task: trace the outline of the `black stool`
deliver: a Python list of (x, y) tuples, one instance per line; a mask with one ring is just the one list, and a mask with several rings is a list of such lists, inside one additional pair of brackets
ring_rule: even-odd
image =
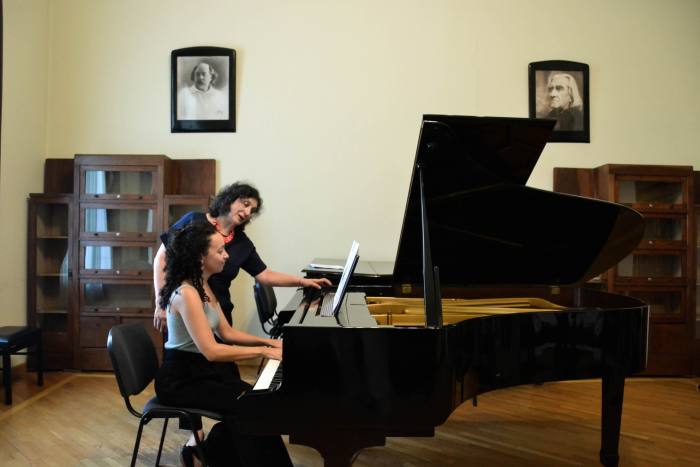
[(39, 386), (43, 386), (43, 358), (41, 332), (39, 329), (25, 326), (5, 326), (0, 328), (0, 351), (2, 358), (3, 383), (5, 392), (5, 404), (8, 405), (12, 404), (11, 378), (11, 355), (26, 355), (30, 352), (20, 352), (20, 350), (35, 346), (36, 360), (37, 382)]

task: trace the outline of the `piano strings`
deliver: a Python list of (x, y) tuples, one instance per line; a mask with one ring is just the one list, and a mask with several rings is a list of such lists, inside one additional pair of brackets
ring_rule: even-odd
[[(517, 298), (467, 299), (441, 299), (444, 324), (451, 324), (474, 318), (495, 315), (534, 312), (555, 312), (566, 308), (541, 298), (525, 297)], [(372, 297), (367, 297), (368, 308), (373, 318), (381, 325), (410, 326), (425, 326), (424, 302), (422, 298)]]

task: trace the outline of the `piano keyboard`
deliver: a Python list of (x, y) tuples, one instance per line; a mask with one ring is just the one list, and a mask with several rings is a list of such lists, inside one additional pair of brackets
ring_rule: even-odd
[(333, 317), (333, 310), (332, 305), (333, 305), (335, 293), (327, 293), (323, 295), (323, 300), (320, 312), (320, 316), (327, 317)]
[(273, 390), (272, 391), (279, 389), (282, 383), (282, 366), (279, 360), (270, 359), (268, 360), (258, 378), (253, 388), (253, 391)]

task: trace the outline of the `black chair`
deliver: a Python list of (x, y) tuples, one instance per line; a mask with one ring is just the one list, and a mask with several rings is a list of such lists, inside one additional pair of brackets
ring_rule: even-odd
[(2, 354), (2, 363), (3, 381), (5, 396), (5, 405), (12, 405), (11, 368), (11, 355), (26, 355), (31, 352), (22, 352), (20, 351), (34, 346), (36, 357), (37, 385), (43, 386), (43, 358), (41, 332), (40, 329), (27, 326), (4, 326), (0, 328), (0, 354)]
[[(256, 281), (254, 285), (254, 295), (259, 318), (264, 332), (273, 338), (279, 337), (282, 330), (282, 325), (279, 321), (277, 309), (277, 303), (274, 290), (271, 286), (264, 285)], [(270, 326), (269, 330), (266, 328), (266, 324)]]
[[(164, 419), (163, 427), (155, 466), (159, 465), (168, 422), (170, 418), (188, 419), (191, 427), (196, 426), (195, 417), (200, 416), (220, 421), (223, 417), (221, 414), (200, 409), (169, 406), (158, 402), (157, 397), (152, 398), (144, 405), (142, 414), (131, 406), (130, 397), (141, 393), (154, 379), (158, 368), (158, 360), (153, 342), (143, 325), (136, 323), (115, 326), (110, 330), (107, 345), (117, 382), (122, 396), (130, 413), (140, 419), (139, 426), (132, 456), (131, 466), (134, 466), (137, 458), (143, 427), (153, 419)], [(197, 451), (200, 459), (206, 464), (202, 447), (195, 430), (191, 430), (197, 441)]]

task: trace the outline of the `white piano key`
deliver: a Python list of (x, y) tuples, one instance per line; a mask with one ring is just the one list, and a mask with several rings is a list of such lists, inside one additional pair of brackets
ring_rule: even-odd
[(264, 390), (269, 388), (273, 378), (280, 363), (280, 361), (271, 359), (272, 360), (268, 360), (264, 368), (254, 386), (253, 390)]

